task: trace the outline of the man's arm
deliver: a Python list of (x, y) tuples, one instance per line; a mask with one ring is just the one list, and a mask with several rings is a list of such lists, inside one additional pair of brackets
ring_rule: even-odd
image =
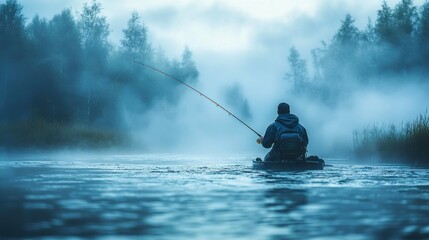
[(264, 136), (262, 140), (262, 143), (263, 147), (267, 148), (271, 148), (274, 142), (275, 138), (275, 127), (272, 123), (267, 129)]
[(309, 142), (309, 141), (306, 129), (302, 126), (301, 125), (302, 132), (302, 136), (304, 140), (305, 147), (307, 147), (307, 146)]

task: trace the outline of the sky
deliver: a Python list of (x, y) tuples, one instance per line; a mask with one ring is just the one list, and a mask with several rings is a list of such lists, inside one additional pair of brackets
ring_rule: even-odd
[[(318, 36), (329, 37), (346, 13), (359, 9), (355, 17), (363, 20), (358, 25), (366, 24), (368, 12), (374, 16), (374, 11), (380, 5), (379, 1), (368, 1), (368, 4), (362, 4), (358, 1), (351, 0), (345, 1), (334, 0), (304, 1), (270, 1), (234, 0), (230, 1), (200, 0), (167, 1), (149, 0), (124, 0), (120, 1), (99, 1), (103, 6), (103, 12), (111, 26), (111, 42), (118, 44), (123, 30), (133, 10), (138, 12), (149, 29), (151, 39), (163, 48), (168, 55), (179, 55), (184, 46), (190, 47), (195, 53), (222, 54), (236, 54), (266, 47), (266, 43), (277, 44), (299, 37), (309, 37), (308, 41), (316, 43), (323, 38), (314, 38)], [(24, 13), (30, 20), (37, 12), (40, 16), (49, 18), (66, 8), (70, 8), (75, 12), (79, 12), (86, 0), (21, 0), (20, 3), (24, 5)], [(298, 46), (303, 43), (294, 43)]]
[[(107, 1), (99, 0), (103, 7), (103, 12), (111, 26), (111, 41), (118, 44), (131, 12), (136, 11), (142, 16), (144, 22), (148, 27), (153, 41), (159, 44), (167, 53), (178, 54), (184, 46), (188, 46), (196, 52), (231, 53), (250, 51), (257, 47), (266, 47), (267, 41), (278, 45), (277, 41), (283, 42), (298, 39), (308, 38), (304, 42), (310, 42), (313, 47), (322, 40), (328, 41), (346, 14), (349, 13), (355, 18), (357, 26), (363, 28), (367, 23), (368, 17), (375, 19), (376, 11), (381, 7), (382, 0), (371, 1), (349, 0), (308, 0), (304, 1), (292, 0), (270, 0), (266, 1), (254, 0), (183, 0), (179, 1), (171, 0), (137, 0)], [(66, 8), (70, 8), (76, 12), (80, 11), (84, 3), (90, 0), (19, 0), (24, 7), (24, 14), (30, 19), (36, 14), (49, 18)], [(394, 6), (399, 0), (386, 1), (390, 6)], [(415, 0), (415, 5), (421, 5), (425, 0)], [(295, 45), (305, 47), (303, 42), (294, 42)]]
[[(390, 101), (389, 96), (371, 92), (365, 92), (372, 104), (382, 109), (367, 108), (368, 102), (352, 101), (351, 105), (339, 111), (335, 111), (292, 100), (283, 94), (287, 87), (283, 78), (288, 68), (287, 59), (289, 49), (294, 45), (311, 66), (310, 51), (321, 46), (322, 41), (329, 42), (339, 27), (346, 14), (351, 14), (358, 28), (364, 30), (369, 18), (374, 21), (382, 0), (253, 0), (127, 0), (115, 1), (99, 0), (103, 7), (103, 12), (111, 29), (110, 42), (118, 47), (124, 29), (133, 11), (138, 13), (147, 27), (150, 41), (155, 48), (162, 48), (168, 57), (179, 58), (186, 46), (191, 50), (200, 73), (198, 89), (222, 103), (222, 92), (228, 87), (239, 86), (248, 101), (252, 114), (249, 124), (262, 134), (276, 116), (276, 107), (279, 102), (284, 101), (291, 103), (292, 109), (308, 127), (310, 138), (323, 143), (312, 146), (315, 151), (320, 152), (335, 145), (336, 141), (323, 141), (326, 135), (335, 130), (339, 124), (343, 125), (347, 122), (337, 141), (351, 141), (351, 133), (354, 128), (365, 126), (371, 122), (386, 119), (396, 119), (401, 117), (397, 109), (386, 107)], [(195, 148), (194, 144), (189, 144), (188, 137), (194, 142), (211, 138), (210, 143), (199, 148), (206, 151), (228, 138), (230, 147), (223, 144), (222, 148), (239, 149), (245, 151), (251, 146), (255, 148), (255, 135), (203, 99), (189, 92), (179, 107), (181, 114), (175, 117), (174, 125), (169, 119), (154, 112), (153, 119), (145, 130), (147, 134), (160, 134), (155, 131), (163, 122), (172, 127), (157, 141), (151, 141), (148, 145), (159, 146), (160, 150), (170, 137), (170, 132), (179, 129), (205, 129), (200, 131), (190, 130), (187, 137), (181, 140), (180, 148)], [(77, 14), (81, 9), (86, 0), (18, 0), (24, 7), (23, 11), (29, 22), (35, 14), (49, 19), (67, 7)], [(414, 116), (426, 108), (418, 98), (405, 101), (402, 112), (406, 110), (407, 116)], [(322, 128), (313, 120), (329, 111), (336, 121), (325, 121)], [(193, 121), (194, 116), (204, 110), (204, 121)], [(393, 7), (400, 0), (387, 0), (388, 4)], [(414, 0), (415, 5), (420, 6), (426, 0)], [(415, 89), (397, 89), (398, 92), (407, 91), (413, 92)], [(356, 116), (356, 111), (359, 111), (359, 122)], [(231, 136), (231, 128), (236, 133)], [(257, 150), (258, 155), (264, 150)]]

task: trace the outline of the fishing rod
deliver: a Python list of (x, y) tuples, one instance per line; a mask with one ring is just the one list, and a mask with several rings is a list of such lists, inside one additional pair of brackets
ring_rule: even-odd
[(171, 75), (154, 67), (138, 61), (134, 60), (134, 63), (148, 68), (164, 75), (186, 86), (192, 90), (196, 92), (201, 96), (205, 98), (216, 105), (216, 106), (220, 108), (226, 112), (248, 128), (261, 138), (263, 136), (257, 132), (247, 124), (231, 112), (215, 101), (200, 91), (196, 89), (190, 85)]

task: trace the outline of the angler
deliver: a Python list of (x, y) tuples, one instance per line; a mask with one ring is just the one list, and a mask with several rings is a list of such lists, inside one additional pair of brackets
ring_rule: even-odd
[(290, 108), (289, 104), (283, 102), (278, 105), (278, 111), (277, 109), (278, 116), (275, 121), (268, 127), (264, 136), (259, 138), (257, 142), (262, 144), (263, 147), (268, 148), (272, 148), (270, 152), (265, 156), (265, 161), (275, 161), (279, 159), (300, 159), (304, 158), (309, 140), (306, 129), (299, 123), (299, 118), (295, 115), (290, 113)]
[(292, 170), (324, 170), (325, 162), (316, 156), (305, 157), (308, 138), (305, 128), (301, 125), (299, 123), (298, 117), (290, 113), (290, 108), (288, 104), (284, 103), (280, 103), (278, 107), (278, 112), (279, 116), (274, 123), (269, 126), (264, 137), (243, 121), (234, 114), (206, 95), (188, 84), (169, 74), (149, 65), (136, 61), (133, 62), (160, 73), (171, 79), (176, 81), (184, 85), (208, 100), (229, 114), (253, 132), (258, 136), (257, 143), (261, 143), (264, 147), (269, 148), (273, 147), (264, 160), (257, 158), (253, 161), (253, 167), (257, 169), (269, 169)]

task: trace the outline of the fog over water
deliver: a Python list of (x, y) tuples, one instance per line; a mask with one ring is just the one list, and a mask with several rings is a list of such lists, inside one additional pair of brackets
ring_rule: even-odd
[[(271, 239), (429, 239), (429, 185), (428, 153), (429, 119), (429, 2), (425, 0), (362, 1), (358, 0), (139, 0), (62, 0), (0, 0), (0, 238), (59, 239)], [(309, 134), (308, 155), (317, 155), (327, 163), (322, 170), (259, 169), (251, 159), (264, 156), (269, 151), (256, 143), (257, 135), (215, 104), (179, 82), (192, 86), (232, 112), (260, 134), (276, 119), (278, 103), (287, 102)], [(169, 78), (143, 64), (151, 65), (174, 77)], [(309, 164), (315, 161), (300, 161), (292, 164)]]
[[(217, 101), (243, 119), (258, 132), (263, 134), (267, 126), (275, 119), (277, 103), (285, 101), (291, 104), (291, 112), (299, 116), (301, 122), (307, 129), (310, 138), (309, 153), (332, 157), (339, 148), (342, 154), (352, 147), (352, 134), (354, 130), (376, 123), (399, 123), (410, 120), (427, 109), (428, 86), (420, 82), (411, 84), (393, 83), (392, 76), (380, 76), (382, 84), (356, 90), (335, 104), (327, 105), (291, 93), (292, 83), (283, 78), (289, 70), (288, 57), (290, 48), (294, 46), (306, 61), (310, 74), (314, 73), (311, 55), (311, 50), (322, 46), (322, 41), (330, 42), (347, 13), (352, 16), (358, 29), (364, 31), (369, 18), (374, 22), (382, 1), (336, 0), (304, 1), (179, 1), (99, 1), (103, 7), (103, 12), (110, 26), (110, 41), (113, 46), (118, 46), (131, 12), (136, 11), (147, 28), (149, 40), (155, 48), (162, 48), (167, 57), (180, 58), (184, 47), (191, 49), (199, 74), (198, 81), (192, 85)], [(184, 87), (182, 96), (174, 107), (161, 101), (142, 115), (128, 115), (126, 111), (122, 112), (128, 129), (138, 141), (144, 151), (154, 152), (245, 153), (263, 154), (267, 151), (255, 143), (256, 135), (211, 103)], [(24, 15), (30, 20), (36, 14), (49, 19), (65, 8), (71, 8), (73, 12), (80, 11), (85, 1), (72, 1), (21, 0)], [(238, 93), (236, 105), (227, 96), (233, 92)], [(393, 7), (401, 1), (390, 0), (386, 3)], [(414, 1), (415, 6), (421, 6), (425, 0)], [(133, 105), (132, 99), (126, 105)], [(166, 78), (159, 81), (172, 81)], [(408, 79), (414, 75), (405, 75)]]

